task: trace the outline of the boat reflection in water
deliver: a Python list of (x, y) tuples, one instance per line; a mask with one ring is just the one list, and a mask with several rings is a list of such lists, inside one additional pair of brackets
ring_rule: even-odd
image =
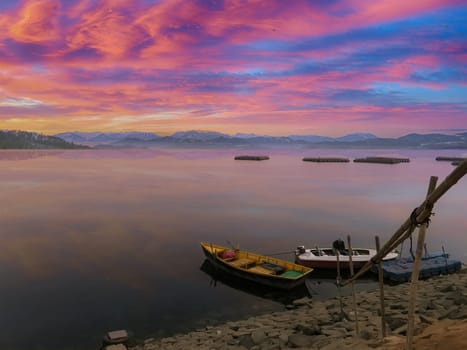
[[(295, 300), (306, 297), (309, 297), (315, 300), (323, 300), (338, 297), (339, 293), (336, 283), (336, 276), (335, 271), (326, 270), (314, 272), (312, 277), (308, 277), (303, 284), (290, 290), (282, 290), (269, 287), (252, 282), (246, 280), (226, 273), (220, 270), (206, 258), (199, 269), (211, 277), (210, 285), (216, 287), (218, 282), (234, 289), (259, 297), (277, 302), (284, 305), (289, 305)], [(378, 288), (378, 283), (375, 275), (369, 272), (357, 281), (355, 286), (357, 292), (373, 290)], [(343, 296), (351, 295), (351, 286), (347, 285), (341, 288), (340, 293)], [(351, 276), (343, 270), (342, 276), (343, 280)]]
[(290, 290), (282, 290), (269, 287), (245, 280), (245, 279), (234, 276), (221, 271), (206, 258), (200, 268), (200, 270), (208, 274), (211, 278), (210, 284), (214, 287), (216, 287), (218, 282), (227, 286), (258, 297), (271, 300), (286, 305), (290, 304), (294, 300), (310, 296), (306, 286), (302, 284)]

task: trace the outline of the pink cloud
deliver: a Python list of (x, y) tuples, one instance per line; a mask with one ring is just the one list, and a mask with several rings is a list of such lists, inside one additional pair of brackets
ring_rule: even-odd
[(60, 37), (60, 29), (58, 24), (58, 20), (60, 13), (60, 2), (57, 0), (40, 0), (34, 1), (25, 2), (18, 12), (10, 17), (8, 21), (10, 26), (8, 32), (10, 37), (18, 42), (33, 43), (45, 43), (58, 40)]
[(130, 49), (142, 43), (147, 39), (145, 31), (139, 26), (132, 24), (131, 14), (124, 10), (125, 2), (120, 1), (110, 4), (107, 2), (101, 3), (95, 10), (85, 12), (78, 23), (71, 28), (67, 37), (68, 48), (72, 51), (84, 48), (90, 48), (95, 49), (105, 55), (120, 57), (128, 53)]

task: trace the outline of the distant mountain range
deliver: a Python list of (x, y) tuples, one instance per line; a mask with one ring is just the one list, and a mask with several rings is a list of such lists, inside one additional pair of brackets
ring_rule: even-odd
[(113, 143), (125, 139), (131, 140), (146, 141), (161, 137), (153, 133), (141, 132), (109, 132), (105, 133), (97, 132), (66, 132), (53, 135), (69, 142), (85, 144)]
[(375, 135), (367, 133), (355, 133), (335, 138), (317, 135), (303, 135), (273, 136), (250, 134), (239, 134), (231, 135), (223, 133), (208, 131), (182, 131), (169, 136), (163, 136), (151, 133), (141, 132), (100, 133), (72, 132), (63, 133), (55, 135), (69, 142), (79, 143), (99, 148), (111, 148), (172, 146), (227, 147), (232, 146), (236, 147), (247, 146), (285, 146), (315, 148), (407, 148), (430, 149), (467, 149), (467, 131), (451, 135), (435, 133), (431, 134), (410, 134), (397, 138), (380, 138)]
[(21, 131), (14, 131), (0, 130), (0, 149), (79, 149), (90, 148), (87, 146), (74, 144), (55, 136), (48, 136), (36, 133)]
[(308, 148), (397, 148), (428, 149), (467, 149), (467, 132), (462, 132), (452, 135), (436, 133), (428, 134), (410, 134), (397, 138), (381, 138), (369, 133), (355, 133), (335, 138), (316, 135), (303, 135), (273, 136), (250, 134), (239, 134), (231, 135), (223, 133), (207, 131), (189, 131), (177, 132), (169, 136), (163, 136), (146, 132), (111, 132), (107, 133), (93, 132), (69, 132), (57, 134), (53, 136), (47, 136), (35, 133), (20, 131), (0, 131), (0, 148), (33, 149), (53, 148), (58, 149), (91, 148), (145, 148), (168, 147), (201, 147), (210, 148), (245, 147), (285, 147)]

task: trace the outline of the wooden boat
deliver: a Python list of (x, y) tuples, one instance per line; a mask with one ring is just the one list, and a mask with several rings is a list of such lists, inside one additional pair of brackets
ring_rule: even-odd
[[(316, 247), (311, 249), (307, 249), (303, 246), (299, 246), (295, 251), (295, 263), (312, 268), (321, 269), (337, 269), (337, 251), (339, 254), (339, 265), (341, 269), (350, 269), (350, 260), (348, 251), (345, 247), (343, 241), (338, 240), (333, 243), (333, 248), (322, 248)], [(359, 269), (373, 257), (378, 252), (374, 249), (362, 248), (352, 248), (352, 261), (354, 269)], [(392, 252), (384, 256), (383, 260), (392, 260), (397, 258), (399, 254)]]
[(285, 289), (292, 289), (304, 283), (305, 277), (312, 272), (313, 269), (283, 260), (253, 253), (237, 249), (233, 249), (209, 243), (202, 242), (201, 247), (207, 259), (212, 263), (221, 271), (240, 278), (274, 288)]

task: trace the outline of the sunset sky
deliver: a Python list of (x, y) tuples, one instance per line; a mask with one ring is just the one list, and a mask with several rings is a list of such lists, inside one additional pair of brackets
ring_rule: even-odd
[(387, 0), (373, 1), (351, 0), (95, 0), (0, 0), (0, 129), (28, 130), (51, 134), (66, 131), (145, 131), (167, 134), (184, 130), (211, 130), (233, 134), (238, 132), (275, 135), (312, 134), (339, 136), (354, 132), (370, 132), (380, 136), (394, 137), (413, 132), (453, 132), (467, 127), (467, 3), (463, 0)]

